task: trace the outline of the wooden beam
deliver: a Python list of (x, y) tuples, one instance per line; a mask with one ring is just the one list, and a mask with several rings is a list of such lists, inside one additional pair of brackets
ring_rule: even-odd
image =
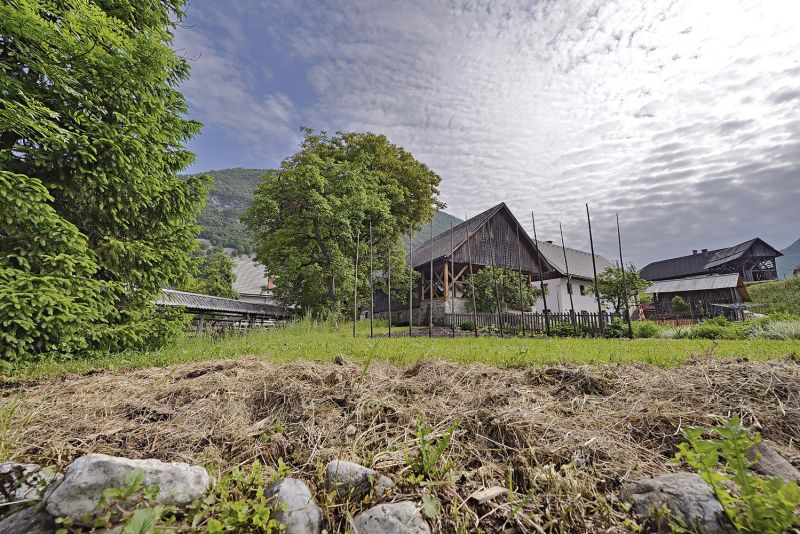
[(449, 288), (450, 287), (449, 282), (449, 273), (448, 262), (444, 262), (444, 300), (446, 301), (448, 300)]

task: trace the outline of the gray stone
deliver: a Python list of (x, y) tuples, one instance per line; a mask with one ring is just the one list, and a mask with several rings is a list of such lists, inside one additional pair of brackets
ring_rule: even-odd
[(735, 531), (729, 522), (721, 505), (716, 499), (712, 488), (698, 474), (690, 473), (662, 474), (653, 478), (634, 481), (623, 485), (621, 496), (624, 501), (631, 503), (633, 510), (641, 520), (659, 532), (671, 532), (669, 519), (659, 510), (668, 509), (672, 517), (681, 522), (686, 529), (711, 534), (733, 534)]
[(379, 474), (374, 470), (349, 461), (339, 460), (333, 460), (326, 465), (325, 472), (326, 485), (330, 489), (334, 489), (339, 497), (349, 496), (357, 500), (369, 494), (374, 487), (377, 495), (382, 496), (395, 486), (393, 481), (387, 477)]
[(12, 505), (10, 509), (20, 509), (30, 505), (30, 501), (36, 501), (40, 499), (49, 484), (60, 477), (55, 471), (32, 464), (22, 464), (10, 462), (0, 464), (0, 504), (4, 505), (0, 510), (8, 513), (9, 507), (8, 503), (21, 503), (17, 505)]
[(0, 523), (0, 534), (48, 534), (54, 532), (55, 526), (53, 519), (50, 515), (43, 511), (41, 505), (35, 505), (14, 513), (4, 518)]
[(770, 478), (781, 478), (787, 482), (792, 481), (800, 482), (800, 471), (774, 449), (765, 443), (761, 442), (752, 447), (748, 452), (747, 457), (756, 463), (751, 468), (758, 473)]
[(156, 500), (160, 503), (181, 506), (191, 503), (196, 497), (205, 493), (211, 484), (210, 477), (204, 468), (182, 463), (165, 463), (155, 459), (133, 460), (100, 454), (89, 454), (75, 460), (66, 470), (63, 479), (46, 495), (47, 511), (54, 517), (70, 517), (78, 524), (85, 524), (82, 519), (87, 520), (94, 512), (104, 489), (124, 486), (126, 475), (134, 469), (141, 469), (144, 473), (144, 486), (159, 486), (159, 492)]
[(265, 496), (272, 500), (274, 511), (273, 515), (276, 520), (285, 525), (287, 534), (319, 534), (322, 529), (322, 511), (314, 501), (310, 490), (306, 484), (300, 480), (289, 478), (284, 478), (269, 486), (265, 491)]
[(356, 534), (430, 534), (430, 528), (413, 502), (404, 501), (395, 503), (382, 504), (369, 509), (355, 517), (354, 524)]

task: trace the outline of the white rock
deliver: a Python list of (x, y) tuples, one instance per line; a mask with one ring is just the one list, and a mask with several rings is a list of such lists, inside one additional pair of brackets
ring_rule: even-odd
[[(22, 464), (10, 462), (0, 464), (0, 504), (39, 500), (50, 483), (61, 477), (53, 471), (46, 469), (34, 464)], [(0, 511), (7, 512), (9, 507), (4, 506)], [(26, 507), (23, 503), (19, 508)]]
[(382, 496), (394, 487), (394, 483), (387, 477), (380, 475), (374, 470), (349, 461), (339, 460), (333, 460), (326, 465), (325, 472), (326, 485), (330, 489), (334, 489), (339, 497), (349, 496), (357, 500), (369, 494), (374, 485), (377, 495)]
[(697, 531), (709, 534), (731, 534), (735, 531), (728, 521), (722, 506), (716, 499), (712, 488), (696, 473), (674, 473), (660, 475), (653, 478), (635, 481), (623, 485), (621, 495), (623, 500), (629, 502), (637, 516), (644, 522), (657, 523), (650, 525), (660, 532), (671, 532), (668, 520), (660, 516), (654, 516), (653, 511), (664, 507), (668, 508), (672, 515), (679, 519), (689, 531)]
[(144, 486), (159, 486), (157, 501), (162, 504), (187, 505), (209, 488), (211, 484), (210, 477), (204, 468), (183, 463), (165, 463), (155, 459), (133, 460), (100, 454), (89, 454), (76, 460), (66, 469), (62, 482), (55, 484), (46, 497), (47, 512), (54, 517), (71, 517), (76, 523), (81, 524), (81, 519), (93, 514), (104, 489), (124, 486), (126, 475), (134, 469), (141, 469), (144, 473)]
[(416, 505), (412, 502), (405, 501), (394, 503), (382, 504), (371, 508), (355, 517), (354, 522), (356, 534), (430, 534), (430, 528), (419, 512)]
[(310, 490), (306, 484), (300, 480), (289, 478), (283, 478), (267, 488), (264, 493), (266, 497), (270, 499), (273, 504), (273, 516), (276, 520), (285, 525), (287, 534), (319, 534), (322, 529), (322, 511), (314, 501)]

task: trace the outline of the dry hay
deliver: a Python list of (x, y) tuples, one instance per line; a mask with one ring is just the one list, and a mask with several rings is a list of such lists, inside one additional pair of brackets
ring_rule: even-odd
[[(421, 414), (438, 433), (459, 419), (449, 457), (454, 466), (447, 483), (422, 487), (400, 484), (401, 499), (432, 491), (443, 505), (433, 525), (436, 531), (502, 531), (511, 527), (523, 531), (626, 531), (626, 515), (614, 497), (622, 481), (674, 469), (668, 465), (685, 426), (713, 424), (715, 417), (739, 413), (795, 465), (800, 467), (800, 363), (790, 359), (762, 362), (705, 358), (671, 370), (648, 365), (566, 366), (514, 369), (424, 361), (408, 368), (373, 362), (360, 384), (361, 366), (343, 361), (328, 364), (300, 361), (280, 366), (252, 357), (218, 362), (60, 378), (5, 392), (5, 400), (16, 395), (21, 403), (17, 417), (32, 416), (15, 447), (16, 459), (61, 466), (90, 451), (136, 458), (150, 457), (208, 465), (218, 476), (230, 468), (257, 460), (273, 467), (282, 457), (295, 473), (315, 487), (333, 531), (347, 528), (346, 513), (357, 513), (367, 503), (343, 504), (325, 496), (320, 479), (321, 466), (337, 457), (367, 464), (399, 480), (408, 473), (406, 458), (417, 450), (416, 424)], [(515, 498), (504, 495), (480, 506), (466, 499), (479, 488), (514, 484)]]

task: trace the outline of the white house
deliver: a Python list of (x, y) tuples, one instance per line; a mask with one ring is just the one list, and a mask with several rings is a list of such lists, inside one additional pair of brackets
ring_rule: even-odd
[[(565, 263), (564, 253), (565, 249), (551, 241), (538, 241), (537, 246), (544, 257), (556, 270), (559, 276), (544, 280), (547, 309), (554, 313), (568, 313), (570, 309), (570, 286), (568, 282), (567, 271), (570, 276), (572, 297), (576, 314), (582, 312), (596, 313), (598, 309), (595, 296), (590, 290), (590, 285), (593, 279), (592, 253), (566, 247), (566, 254), (567, 262)], [(611, 262), (602, 256), (596, 254), (595, 259), (598, 275), (607, 268), (613, 266)], [(544, 302), (540, 299), (536, 301), (535, 310), (540, 313), (544, 308)], [(611, 307), (604, 306), (605, 311), (613, 311)]]
[(233, 284), (233, 288), (239, 295), (238, 300), (246, 302), (265, 304), (275, 304), (271, 291), (274, 286), (273, 281), (264, 273), (264, 267), (253, 258), (243, 253), (242, 255), (233, 257), (235, 280)]

